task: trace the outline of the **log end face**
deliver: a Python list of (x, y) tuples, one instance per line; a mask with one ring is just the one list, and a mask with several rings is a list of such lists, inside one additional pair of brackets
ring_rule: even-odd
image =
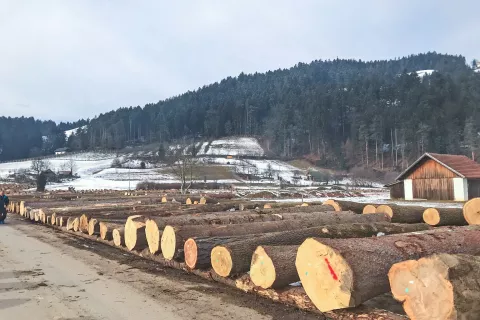
[(275, 268), (273, 263), (271, 259), (266, 252), (262, 246), (258, 246), (252, 256), (250, 271), (250, 277), (252, 281), (255, 285), (260, 287), (266, 289), (270, 288), (273, 284), (276, 278)]
[(113, 241), (115, 245), (120, 247), (122, 244), (121, 234), (119, 230), (118, 229), (114, 229), (112, 232)]
[(146, 221), (146, 225), (145, 230), (147, 242), (149, 249), (150, 253), (155, 254), (160, 250), (160, 231), (158, 227), (156, 222), (153, 220), (149, 219)]
[(381, 213), (386, 215), (390, 217), (391, 219), (393, 216), (393, 211), (391, 207), (387, 205), (381, 205), (376, 208), (376, 213)]
[(365, 205), (363, 209), (362, 214), (371, 214), (376, 213), (376, 207), (373, 205)]
[(172, 260), (174, 258), (175, 254), (175, 253), (178, 248), (176, 248), (176, 237), (174, 228), (171, 226), (167, 225), (164, 229), (162, 234), (161, 241), (161, 249), (163, 257), (168, 260)]
[(426, 319), (424, 320), (443, 319), (447, 320), (456, 319), (455, 315), (453, 287), (448, 280), (448, 267), (440, 260), (435, 256), (426, 258), (423, 258), (417, 261), (413, 260), (404, 261), (393, 265), (388, 274), (390, 285), (394, 298), (403, 303), (403, 307), (407, 315), (412, 319)]
[(195, 269), (197, 261), (198, 253), (198, 248), (194, 239), (190, 238), (185, 242), (184, 247), (185, 264), (191, 269)]
[(440, 216), (439, 211), (435, 208), (427, 208), (423, 213), (423, 218), (424, 222), (432, 226), (437, 226), (440, 222)]
[(336, 201), (332, 199), (328, 199), (321, 204), (326, 205), (328, 205), (332, 207), (334, 211), (338, 212), (341, 211), (341, 206)]
[(304, 241), (298, 250), (295, 264), (297, 269), (298, 275), (307, 294), (317, 308), (323, 312), (351, 307), (355, 305), (352, 295), (353, 285), (353, 274), (351, 268), (339, 253), (314, 238), (311, 238)]
[(102, 240), (106, 240), (107, 235), (108, 227), (104, 222), (100, 222), (99, 224), (100, 232), (100, 237)]
[(480, 198), (474, 198), (468, 201), (467, 201), (463, 207), (463, 214), (465, 219), (468, 223), (470, 225), (479, 225), (480, 223)]
[(211, 263), (212, 267), (217, 274), (223, 277), (227, 277), (231, 274), (233, 264), (232, 260), (231, 255), (228, 249), (222, 246), (217, 246), (212, 249), (211, 254)]

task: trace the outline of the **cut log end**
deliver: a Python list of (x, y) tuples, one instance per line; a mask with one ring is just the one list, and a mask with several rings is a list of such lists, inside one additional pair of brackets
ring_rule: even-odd
[(92, 236), (93, 235), (98, 235), (100, 230), (100, 227), (97, 219), (92, 218), (88, 223), (88, 234)]
[(469, 225), (476, 225), (480, 224), (480, 198), (474, 198), (465, 203), (464, 207), (463, 208), (463, 212), (465, 220), (467, 221)]
[(391, 207), (387, 205), (381, 205), (376, 208), (376, 213), (382, 213), (388, 215), (391, 219), (393, 216), (393, 211)]
[(432, 226), (435, 226), (439, 224), (441, 219), (440, 220), (440, 215), (439, 211), (435, 208), (427, 208), (423, 213), (423, 218), (424, 222)]
[(79, 230), (79, 218), (75, 218), (73, 221), (73, 231), (78, 232)]
[(335, 200), (331, 199), (325, 201), (321, 204), (326, 205), (330, 205), (334, 210), (338, 212), (338, 211), (342, 211), (340, 206)]
[(154, 220), (148, 219), (146, 222), (145, 232), (148, 245), (150, 253), (155, 254), (159, 252), (160, 250), (160, 240), (161, 234), (157, 224)]
[[(353, 286), (353, 273), (350, 267), (340, 254), (328, 246), (321, 243), (315, 239), (309, 238), (301, 245), (298, 250), (295, 264), (301, 281), (303, 286), (313, 303), (320, 311), (324, 312), (351, 307), (355, 305), (351, 294)], [(313, 263), (311, 257), (316, 257)]]
[(424, 258), (417, 261), (411, 260), (395, 264), (391, 268), (388, 275), (393, 296), (399, 301), (403, 303), (404, 310), (411, 319), (455, 319), (454, 295), (452, 285), (448, 280), (448, 269), (445, 263), (434, 256), (430, 258)]
[(100, 232), (100, 237), (102, 240), (106, 240), (108, 231), (108, 226), (104, 222), (100, 222), (99, 224)]
[(226, 247), (222, 246), (217, 246), (212, 249), (211, 255), (211, 264), (215, 272), (219, 275), (223, 277), (227, 277), (231, 274), (233, 264), (230, 252)]
[(252, 256), (252, 260), (250, 270), (250, 276), (252, 281), (255, 285), (266, 289), (271, 287), (275, 281), (276, 277), (275, 267), (271, 259), (265, 251), (263, 247), (259, 246), (255, 251)]
[(112, 232), (113, 241), (116, 246), (123, 246), (124, 242), (124, 239), (123, 228), (119, 228), (121, 229), (114, 229)]
[(164, 258), (168, 260), (172, 260), (173, 259), (178, 248), (176, 248), (177, 244), (175, 232), (175, 229), (171, 226), (166, 226), (163, 231), (161, 238), (161, 251)]
[(376, 213), (376, 207), (373, 205), (366, 205), (363, 209), (362, 214), (371, 214)]
[(195, 269), (197, 261), (198, 253), (198, 249), (195, 240), (191, 238), (188, 238), (184, 245), (184, 250), (185, 262), (188, 267), (192, 269)]

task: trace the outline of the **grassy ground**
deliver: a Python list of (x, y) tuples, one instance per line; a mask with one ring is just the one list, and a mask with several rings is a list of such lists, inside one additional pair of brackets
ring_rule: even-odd
[[(193, 170), (193, 179), (198, 180), (202, 180), (206, 178), (208, 180), (218, 180), (231, 179), (235, 179), (234, 175), (230, 168), (226, 166), (214, 165), (196, 165)], [(166, 173), (175, 175), (175, 171), (170, 168), (166, 168), (162, 170), (162, 173)]]

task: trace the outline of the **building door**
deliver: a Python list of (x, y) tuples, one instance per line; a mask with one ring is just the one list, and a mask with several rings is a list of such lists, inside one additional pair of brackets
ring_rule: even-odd
[(412, 179), (413, 197), (416, 199), (441, 200), (454, 200), (454, 187), (452, 178), (438, 178), (434, 179)]

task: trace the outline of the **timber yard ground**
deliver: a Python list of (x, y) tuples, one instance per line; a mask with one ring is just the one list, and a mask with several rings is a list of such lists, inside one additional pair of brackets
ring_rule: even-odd
[(28, 223), (13, 214), (9, 214), (6, 225), (0, 225), (0, 293), (0, 319), (70, 320), (143, 319), (242, 319), (256, 320), (265, 319), (323, 319), (323, 316), (302, 311), (263, 299), (177, 270), (163, 267), (152, 261), (146, 260), (107, 245), (43, 226)]

